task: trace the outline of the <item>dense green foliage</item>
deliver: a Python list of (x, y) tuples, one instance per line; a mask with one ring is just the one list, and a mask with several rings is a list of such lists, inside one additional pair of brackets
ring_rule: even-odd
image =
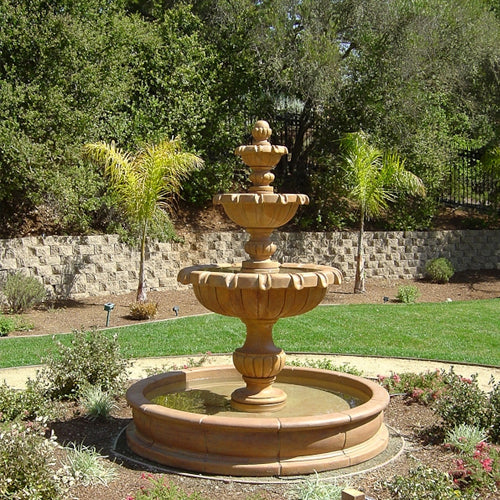
[(424, 199), (401, 196), (391, 207), (394, 213), (388, 220), (396, 228), (428, 227), (449, 166), (465, 148), (484, 151), (485, 169), (492, 169), (491, 153), (498, 149), (500, 24), (497, 0), (444, 0), (416, 1), (340, 0), (208, 1), (112, 0), (3, 0), (0, 4), (0, 209), (4, 236), (37, 231), (65, 233), (98, 230), (116, 231), (120, 216), (114, 211), (102, 171), (82, 159), (81, 146), (88, 142), (113, 140), (126, 150), (136, 150), (142, 143), (179, 135), (189, 150), (205, 159), (205, 168), (193, 174), (183, 189), (187, 201), (203, 205), (213, 194), (239, 183), (242, 169), (232, 155), (254, 118), (267, 118), (278, 132), (284, 116), (298, 116), (299, 126), (289, 139), (290, 157), (277, 171), (279, 188), (304, 191), (315, 199), (302, 221), (305, 227), (333, 228), (351, 224), (351, 209), (344, 201), (345, 190), (339, 181), (338, 140), (346, 133), (364, 129), (382, 150), (397, 150), (409, 170), (421, 178), (431, 195)]
[(432, 282), (437, 283), (448, 283), (454, 273), (454, 268), (452, 264), (448, 259), (441, 257), (430, 260), (430, 261), (426, 263), (425, 272), (426, 278)]

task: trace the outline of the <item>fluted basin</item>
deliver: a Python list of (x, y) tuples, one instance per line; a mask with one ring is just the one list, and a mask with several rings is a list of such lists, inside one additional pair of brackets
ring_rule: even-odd
[(243, 321), (252, 319), (271, 320), (302, 314), (316, 307), (323, 299), (329, 285), (340, 284), (342, 280), (341, 271), (328, 266), (305, 264), (286, 263), (281, 265), (278, 273), (261, 273), (243, 272), (240, 265), (203, 265), (184, 268), (179, 272), (178, 279), (182, 284), (192, 284), (196, 297), (207, 309), (220, 314), (241, 318)]
[(252, 193), (225, 193), (227, 194), (216, 195), (213, 201), (215, 205), (222, 205), (226, 213), (231, 220), (243, 228), (265, 228), (274, 229), (280, 227), (290, 221), (296, 213), (299, 206), (308, 204), (309, 199), (306, 195), (296, 194)]

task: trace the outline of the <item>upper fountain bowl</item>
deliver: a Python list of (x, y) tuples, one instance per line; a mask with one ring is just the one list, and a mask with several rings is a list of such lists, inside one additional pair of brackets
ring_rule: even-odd
[(231, 220), (243, 228), (261, 228), (274, 229), (282, 226), (292, 219), (300, 205), (308, 205), (309, 199), (306, 195), (300, 194), (253, 193), (227, 193), (214, 196), (213, 201), (215, 205), (222, 205), (226, 213)]

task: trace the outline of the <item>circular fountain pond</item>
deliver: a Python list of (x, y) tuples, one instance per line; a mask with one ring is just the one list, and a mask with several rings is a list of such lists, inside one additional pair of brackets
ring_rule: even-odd
[[(379, 385), (360, 377), (331, 371), (308, 368), (285, 367), (278, 376), (275, 383), (288, 394), (287, 405), (281, 410), (256, 414), (233, 410), (229, 402), (231, 391), (241, 383), (241, 376), (232, 365), (170, 372), (150, 377), (133, 385), (126, 394), (133, 413), (133, 423), (127, 429), (128, 446), (137, 454), (159, 463), (182, 469), (207, 473), (246, 476), (285, 476), (332, 470), (357, 464), (375, 456), (386, 448), (389, 433), (383, 423), (383, 412), (388, 403), (388, 394)], [(170, 393), (173, 406), (184, 409), (175, 409), (161, 404)]]

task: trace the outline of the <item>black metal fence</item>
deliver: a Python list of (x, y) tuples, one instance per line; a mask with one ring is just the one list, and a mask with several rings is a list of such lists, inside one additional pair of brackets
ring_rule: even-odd
[[(445, 181), (441, 193), (440, 201), (446, 204), (456, 206), (473, 207), (481, 210), (490, 209), (500, 209), (500, 177), (493, 172), (487, 171), (480, 162), (483, 151), (479, 150), (464, 150), (456, 163), (450, 166), (448, 177)], [(282, 158), (275, 171), (281, 182), (287, 182), (286, 178), (293, 178), (300, 184), (306, 182), (304, 178), (314, 173), (317, 167), (305, 150), (310, 145), (314, 133), (314, 129), (308, 129), (304, 134), (301, 130), (300, 115), (292, 113), (286, 113), (281, 115), (274, 116), (272, 120), (273, 130), (272, 140), (275, 144), (286, 145), (290, 153), (300, 154), (300, 158), (296, 158), (291, 162), (291, 154)], [(301, 137), (302, 147), (297, 151), (295, 142), (297, 137)]]
[(443, 191), (442, 201), (450, 205), (471, 207), (482, 209), (500, 208), (500, 179), (492, 172), (486, 171), (480, 161), (482, 152), (477, 150), (468, 150), (463, 151), (458, 162), (450, 167), (448, 184)]

